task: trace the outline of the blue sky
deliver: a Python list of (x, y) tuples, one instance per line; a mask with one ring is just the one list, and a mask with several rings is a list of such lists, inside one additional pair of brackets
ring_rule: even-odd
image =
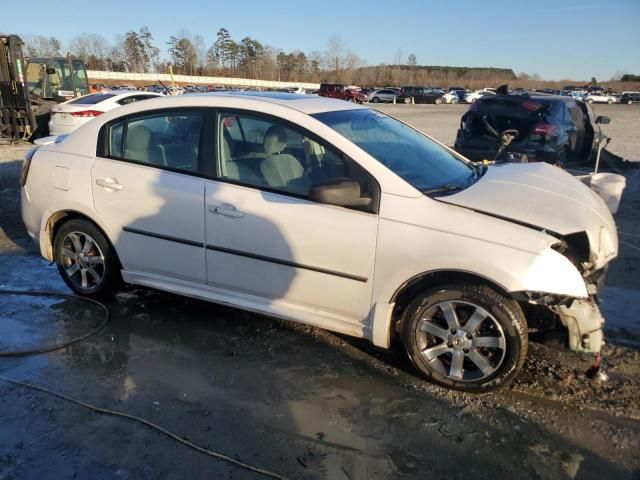
[(183, 0), (170, 4), (164, 0), (80, 2), (29, 0), (27, 12), (24, 5), (14, 1), (4, 5), (0, 28), (4, 33), (36, 34), (59, 37), (65, 43), (79, 33), (99, 33), (112, 42), (115, 35), (147, 24), (165, 55), (167, 38), (184, 28), (204, 36), (207, 44), (213, 43), (218, 28), (226, 27), (236, 40), (250, 36), (274, 47), (288, 51), (296, 48), (306, 52), (325, 49), (329, 36), (339, 35), (349, 47), (370, 65), (393, 62), (399, 49), (405, 57), (414, 52), (420, 64), (438, 65), (510, 67), (516, 72), (539, 73), (544, 79), (609, 79), (618, 71), (640, 74), (640, 0), (535, 0), (433, 1), (405, 0), (398, 2), (384, 0), (327, 2), (315, 0), (255, 1), (251, 0), (219, 1)]

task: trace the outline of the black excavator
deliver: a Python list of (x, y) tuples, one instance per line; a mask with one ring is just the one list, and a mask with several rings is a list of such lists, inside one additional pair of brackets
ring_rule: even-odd
[(89, 93), (89, 84), (83, 60), (70, 56), (62, 57), (49, 57), (25, 58), (23, 51), (23, 42), (18, 35), (0, 35), (0, 140), (11, 142), (22, 140), (33, 140), (49, 135), (48, 125), (52, 105)]

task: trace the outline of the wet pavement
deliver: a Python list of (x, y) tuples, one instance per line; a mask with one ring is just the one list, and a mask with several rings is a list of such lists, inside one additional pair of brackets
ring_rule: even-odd
[[(528, 360), (517, 382), (502, 392), (481, 396), (454, 393), (432, 385), (417, 376), (401, 353), (377, 350), (365, 342), (200, 301), (142, 289), (128, 289), (108, 305), (111, 319), (107, 326), (91, 338), (58, 351), (30, 357), (0, 358), (0, 375), (42, 385), (92, 404), (143, 417), (197, 444), (293, 479), (551, 478), (556, 479), (640, 478), (640, 320), (636, 313), (640, 304), (640, 173), (628, 175), (629, 186), (616, 219), (624, 242), (602, 297), (602, 307), (608, 322), (607, 368), (611, 379), (603, 384), (584, 376), (591, 360), (568, 352), (556, 344), (531, 342)], [(194, 451), (138, 423), (98, 413), (45, 394), (0, 381), (0, 479), (83, 478), (100, 479), (265, 478)], [(94, 329), (103, 319), (101, 308), (73, 298), (0, 295), (0, 350), (24, 348), (63, 341)], [(26, 237), (19, 220), (15, 164), (0, 164), (0, 288), (68, 291), (55, 269), (42, 260)]]

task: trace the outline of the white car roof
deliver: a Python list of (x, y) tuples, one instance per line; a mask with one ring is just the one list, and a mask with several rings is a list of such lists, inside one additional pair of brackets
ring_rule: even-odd
[(223, 97), (257, 101), (278, 105), (290, 108), (309, 115), (323, 112), (356, 109), (363, 107), (350, 102), (313, 95), (304, 95), (292, 93), (275, 92), (233, 91), (227, 91), (223, 92), (210, 92), (199, 94), (190, 94), (189, 97), (196, 97), (203, 100), (202, 106), (214, 106), (218, 103), (215, 101), (216, 97)]

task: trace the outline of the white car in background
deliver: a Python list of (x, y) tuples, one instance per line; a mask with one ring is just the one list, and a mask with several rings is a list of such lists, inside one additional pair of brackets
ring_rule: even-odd
[(484, 96), (495, 95), (496, 95), (495, 91), (493, 89), (489, 89), (485, 88), (486, 89), (479, 90), (469, 93), (468, 92), (465, 96), (465, 101), (468, 103), (473, 103), (480, 98)]
[(399, 93), (393, 90), (389, 89), (377, 89), (372, 91), (367, 94), (369, 102), (376, 103), (392, 103)]
[(612, 104), (618, 102), (614, 96), (598, 92), (592, 92), (583, 96), (582, 100), (586, 102), (591, 104), (596, 103), (603, 103)]
[(68, 134), (83, 124), (100, 115), (106, 112), (125, 105), (139, 101), (163, 96), (160, 94), (151, 92), (127, 91), (120, 91), (114, 90), (90, 94), (73, 99), (53, 106), (51, 112), (51, 118), (48, 124), (50, 135), (55, 135)]
[(140, 285), (233, 306), (366, 339), (384, 349), (399, 341), (418, 370), (430, 380), (454, 389), (484, 392), (506, 384), (515, 377), (525, 361), (529, 328), (535, 328), (538, 315), (548, 315), (566, 329), (569, 348), (586, 353), (599, 353), (603, 340), (603, 322), (595, 299), (607, 266), (619, 253), (616, 225), (606, 204), (594, 191), (567, 172), (545, 163), (477, 165), (409, 125), (365, 106), (328, 98), (281, 93), (234, 92), (166, 97), (149, 102), (139, 102), (108, 112), (54, 143), (34, 148), (25, 157), (21, 177), (22, 219), (45, 259), (56, 262), (62, 278), (76, 294), (100, 298), (118, 291), (125, 284)]

